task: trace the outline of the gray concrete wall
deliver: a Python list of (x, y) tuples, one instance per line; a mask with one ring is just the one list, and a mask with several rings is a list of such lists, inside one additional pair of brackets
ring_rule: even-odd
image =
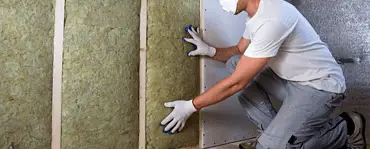
[[(323, 41), (327, 43), (332, 53), (337, 59), (344, 58), (355, 58), (360, 60), (360, 62), (343, 64), (342, 66), (347, 83), (348, 91), (347, 89), (348, 96), (344, 103), (344, 107), (340, 111), (358, 111), (364, 114), (368, 121), (370, 121), (370, 114), (369, 110), (370, 106), (370, 16), (370, 0), (357, 0), (353, 1), (345, 0), (291, 0), (301, 13), (305, 16), (320, 35)], [(367, 130), (368, 137), (370, 134), (370, 129)], [(366, 126), (370, 128), (370, 123)]]

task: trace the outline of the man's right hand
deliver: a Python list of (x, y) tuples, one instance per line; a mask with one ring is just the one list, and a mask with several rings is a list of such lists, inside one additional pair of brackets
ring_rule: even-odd
[(190, 34), (192, 38), (183, 38), (185, 37), (181, 38), (186, 42), (194, 44), (196, 47), (197, 45), (197, 49), (188, 53), (188, 56), (197, 56), (199, 55), (212, 57), (216, 54), (216, 50), (215, 48), (210, 46), (203, 41), (200, 36), (199, 32), (199, 28), (197, 27), (194, 28), (191, 24), (190, 26), (185, 28), (185, 31)]
[(192, 114), (193, 113), (197, 111), (192, 102), (192, 100), (187, 101), (181, 100), (177, 100), (179, 101), (168, 102), (164, 104), (164, 106), (169, 108), (173, 108), (172, 112), (162, 121), (160, 125), (162, 126), (166, 126), (163, 131), (165, 133), (170, 132), (168, 133), (173, 134), (176, 132), (180, 132), (184, 127), (187, 120)]

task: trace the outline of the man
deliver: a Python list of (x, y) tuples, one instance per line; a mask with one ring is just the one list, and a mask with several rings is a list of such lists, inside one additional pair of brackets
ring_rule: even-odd
[[(223, 9), (234, 14), (238, 14), (243, 11), (247, 12), (250, 18), (246, 25), (245, 32), (237, 45), (229, 48), (215, 48), (208, 45), (200, 38), (198, 29), (191, 26), (186, 30), (193, 38), (184, 38), (184, 40), (197, 46), (196, 50), (190, 52), (188, 56), (208, 56), (220, 61), (226, 62), (227, 66), (233, 71), (231, 75), (219, 82), (200, 96), (188, 101), (177, 101), (165, 103), (165, 107), (174, 107), (173, 111), (160, 124), (165, 126), (164, 132), (174, 133), (183, 129), (186, 121), (191, 114), (205, 107), (219, 102), (244, 89), (239, 96), (240, 101), (251, 121), (257, 125), (259, 129), (263, 131), (257, 142), (257, 149), (294, 148), (301, 148), (312, 149), (365, 148), (365, 121), (362, 115), (354, 112), (341, 114), (340, 116), (330, 117), (334, 109), (339, 106), (344, 98), (343, 94), (346, 88), (342, 70), (334, 59), (327, 46), (322, 41), (309, 23), (294, 6), (282, 0), (220, 0)], [(278, 112), (271, 106), (270, 97), (282, 101), (282, 106)], [(265, 64), (269, 67), (264, 69)]]

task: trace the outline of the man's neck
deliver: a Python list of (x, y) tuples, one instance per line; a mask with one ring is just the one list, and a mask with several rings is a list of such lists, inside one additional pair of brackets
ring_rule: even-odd
[(261, 0), (249, 0), (247, 1), (247, 5), (245, 9), (245, 10), (248, 14), (251, 18), (252, 17), (256, 14), (257, 11)]

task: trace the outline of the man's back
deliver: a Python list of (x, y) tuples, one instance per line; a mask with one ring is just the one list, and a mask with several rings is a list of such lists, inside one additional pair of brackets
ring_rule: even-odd
[[(267, 55), (274, 56), (269, 62), (268, 64), (277, 75), (282, 78), (287, 80), (296, 81), (304, 85), (307, 85), (322, 90), (338, 93), (343, 93), (345, 90), (345, 81), (342, 70), (333, 57), (325, 43), (323, 43), (318, 35), (310, 24), (296, 8), (287, 2), (280, 0), (261, 0), (257, 13), (247, 22), (248, 33), (251, 40), (251, 49), (247, 48), (245, 55), (252, 57), (258, 57), (261, 55)], [(264, 34), (265, 37), (279, 35), (276, 37), (270, 37), (277, 39), (273, 42), (260, 44), (264, 47), (255, 48), (254, 40), (258, 34)], [(278, 43), (279, 48), (275, 50), (262, 50), (265, 49), (269, 49)], [(270, 28), (266, 26), (271, 26), (272, 32), (261, 29), (265, 28)], [(278, 34), (274, 34), (273, 32), (278, 32)]]

